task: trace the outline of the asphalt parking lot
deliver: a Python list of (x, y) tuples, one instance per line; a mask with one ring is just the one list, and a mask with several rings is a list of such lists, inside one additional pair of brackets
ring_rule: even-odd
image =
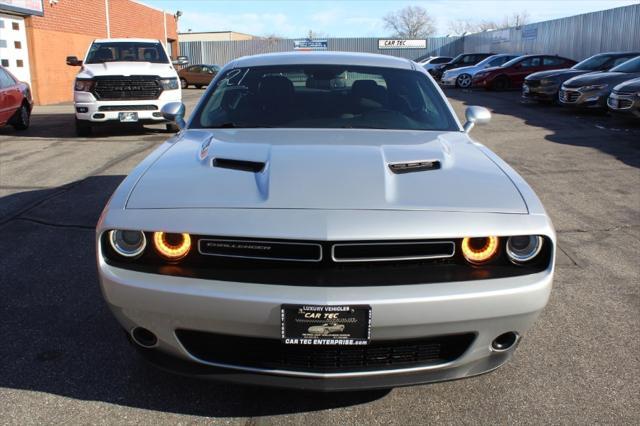
[[(188, 379), (160, 372), (138, 358), (101, 298), (96, 276), (93, 228), (106, 201), (122, 177), (169, 135), (162, 128), (130, 132), (107, 128), (91, 138), (75, 138), (71, 105), (36, 107), (31, 130), (18, 134), (10, 128), (0, 128), (0, 419), (0, 423), (21, 424), (48, 423), (114, 423), (355, 424), (412, 424), (417, 423), (498, 424), (580, 423), (637, 424), (640, 420), (640, 261), (640, 126), (632, 127), (606, 116), (577, 114), (558, 107), (520, 104), (517, 92), (493, 93), (453, 90), (447, 93), (461, 118), (466, 105), (488, 106), (495, 115), (490, 125), (474, 128), (472, 135), (498, 153), (532, 185), (550, 213), (558, 233), (560, 250), (554, 290), (548, 307), (524, 339), (511, 362), (493, 373), (465, 380), (384, 391), (337, 394), (321, 394), (263, 389)], [(190, 112), (203, 90), (186, 90), (186, 107)]]

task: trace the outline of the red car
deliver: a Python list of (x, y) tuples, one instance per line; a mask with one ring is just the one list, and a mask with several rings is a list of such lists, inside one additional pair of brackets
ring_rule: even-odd
[(576, 62), (570, 59), (558, 56), (544, 55), (524, 55), (506, 62), (501, 66), (488, 68), (475, 74), (472, 81), (473, 87), (482, 87), (488, 90), (502, 90), (521, 86), (526, 76), (532, 73), (540, 71), (573, 67)]
[(33, 104), (30, 90), (28, 84), (19, 81), (6, 69), (0, 66), (0, 127), (10, 123), (16, 130), (24, 130), (28, 128), (30, 123), (30, 117)]

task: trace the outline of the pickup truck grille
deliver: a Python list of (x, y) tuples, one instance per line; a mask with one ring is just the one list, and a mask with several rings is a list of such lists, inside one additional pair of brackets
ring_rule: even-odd
[(93, 92), (98, 100), (149, 100), (156, 99), (160, 96), (162, 89), (157, 76), (108, 76), (104, 77), (95, 77), (95, 84)]

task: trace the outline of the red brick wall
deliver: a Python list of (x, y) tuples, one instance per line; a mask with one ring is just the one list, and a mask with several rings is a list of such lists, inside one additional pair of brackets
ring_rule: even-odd
[[(74, 55), (82, 59), (92, 39), (107, 37), (105, 0), (60, 0), (56, 5), (44, 0), (44, 17), (33, 16), (26, 19), (31, 71), (31, 81), (35, 103), (46, 104), (71, 101), (73, 96), (72, 85), (79, 68), (67, 66), (65, 62), (66, 56)], [(129, 0), (109, 0), (109, 17), (111, 37), (134, 37), (164, 40), (163, 12)], [(165, 15), (168, 39), (177, 40), (177, 27), (172, 11)], [(173, 44), (175, 54), (178, 42)]]

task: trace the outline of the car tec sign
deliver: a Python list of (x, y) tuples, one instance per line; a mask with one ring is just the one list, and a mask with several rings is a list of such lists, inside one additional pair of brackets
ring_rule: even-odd
[(426, 49), (426, 40), (424, 39), (378, 39), (378, 48), (381, 49)]

